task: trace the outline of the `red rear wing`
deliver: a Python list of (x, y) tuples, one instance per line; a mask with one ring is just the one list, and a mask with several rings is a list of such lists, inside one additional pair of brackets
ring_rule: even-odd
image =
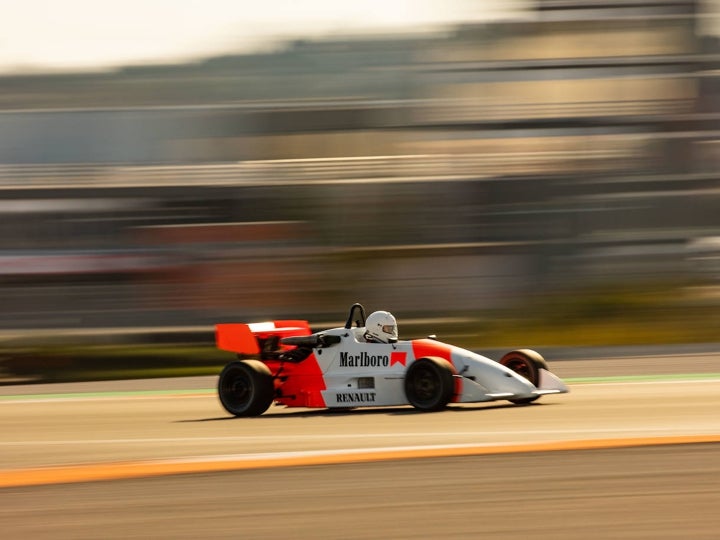
[(248, 324), (242, 323), (226, 323), (216, 325), (216, 345), (219, 349), (243, 354), (252, 355), (260, 354), (261, 346), (258, 340), (266, 340), (273, 335), (279, 338), (294, 336), (304, 336), (312, 333), (307, 321), (297, 320), (279, 320), (275, 321)]

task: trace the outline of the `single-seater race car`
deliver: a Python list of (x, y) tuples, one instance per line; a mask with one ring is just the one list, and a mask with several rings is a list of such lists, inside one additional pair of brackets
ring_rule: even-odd
[(551, 372), (540, 354), (528, 349), (510, 351), (497, 362), (471, 351), (437, 341), (434, 337), (387, 343), (365, 342), (365, 313), (361, 304), (353, 304), (345, 326), (313, 333), (305, 320), (279, 320), (254, 324), (234, 323), (216, 325), (216, 344), (220, 349), (237, 353), (238, 359), (225, 366), (220, 375), (218, 389), (220, 401), (227, 411), (236, 416), (257, 416), (265, 412), (273, 402), (290, 407), (342, 409), (369, 407), (411, 405), (422, 412), (443, 410), (450, 403), (467, 403), (506, 400), (516, 404), (527, 404), (544, 395), (569, 392), (566, 385)]

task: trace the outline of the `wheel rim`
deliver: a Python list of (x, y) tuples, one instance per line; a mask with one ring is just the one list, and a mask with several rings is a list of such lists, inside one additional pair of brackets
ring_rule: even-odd
[(438, 395), (438, 382), (434, 372), (430, 368), (424, 367), (417, 372), (412, 382), (413, 389), (418, 401), (425, 403), (433, 400)]
[(249, 377), (242, 370), (238, 370), (227, 377), (223, 383), (222, 390), (223, 398), (227, 405), (234, 409), (241, 409), (251, 402), (253, 391), (252, 384)]
[(517, 358), (509, 361), (506, 366), (507, 367), (516, 373), (522, 376), (532, 382), (533, 373), (530, 366), (528, 362), (524, 359)]

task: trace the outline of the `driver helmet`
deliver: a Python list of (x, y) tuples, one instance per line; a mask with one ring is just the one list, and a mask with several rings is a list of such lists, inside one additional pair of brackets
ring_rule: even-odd
[(392, 314), (386, 311), (377, 311), (370, 314), (366, 321), (366, 331), (365, 336), (368, 341), (375, 341), (385, 343), (394, 343), (398, 341), (398, 333), (396, 319)]

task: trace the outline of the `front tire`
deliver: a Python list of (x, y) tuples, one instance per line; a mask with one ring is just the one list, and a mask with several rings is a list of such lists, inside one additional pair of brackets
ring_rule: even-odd
[[(521, 349), (512, 351), (504, 355), (501, 359), (499, 363), (525, 378), (538, 388), (539, 384), (540, 374), (540, 369), (544, 369), (549, 370), (547, 364), (542, 356), (535, 351), (528, 349)], [(539, 399), (540, 395), (528, 398), (514, 399), (508, 400), (512, 403), (517, 404), (527, 404)]]
[(224, 367), (218, 382), (218, 394), (223, 407), (230, 413), (239, 417), (258, 416), (265, 412), (273, 402), (274, 396), (274, 385), (272, 375), (268, 367), (260, 361), (254, 360), (247, 360), (230, 363)]
[(430, 357), (420, 359), (411, 364), (406, 373), (404, 384), (406, 397), (409, 403), (417, 409), (426, 412), (443, 410), (452, 398), (455, 386), (454, 379), (454, 369), (450, 363), (443, 359)]

